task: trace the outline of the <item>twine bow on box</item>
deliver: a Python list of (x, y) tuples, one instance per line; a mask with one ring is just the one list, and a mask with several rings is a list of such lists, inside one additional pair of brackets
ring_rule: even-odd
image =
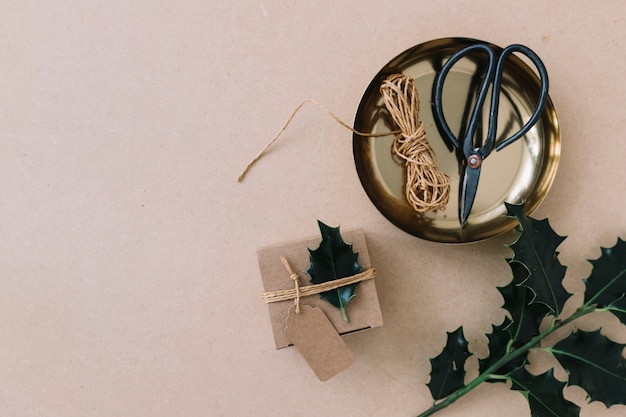
[(285, 257), (281, 257), (281, 261), (290, 274), (290, 278), (294, 281), (295, 288), (268, 292), (263, 292), (262, 297), (266, 304), (294, 299), (295, 313), (299, 315), (300, 307), (300, 298), (321, 293), (374, 278), (375, 276), (375, 269), (371, 268), (352, 276), (326, 282), (319, 284), (304, 286), (299, 286), (299, 274), (295, 272)]

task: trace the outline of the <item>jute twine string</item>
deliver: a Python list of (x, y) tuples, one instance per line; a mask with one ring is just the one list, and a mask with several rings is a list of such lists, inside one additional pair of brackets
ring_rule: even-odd
[(419, 117), (419, 95), (413, 79), (403, 74), (393, 74), (384, 81), (380, 88), (386, 107), (394, 121), (400, 129), (401, 133), (397, 135), (393, 143), (393, 153), (405, 161), (406, 168), (405, 195), (407, 200), (416, 212), (424, 212), (438, 210), (444, 210), (449, 200), (450, 186), (449, 177), (439, 170), (439, 160), (429, 144), (424, 126)]
[(289, 272), (292, 280), (296, 283), (294, 289), (282, 290), (262, 293), (262, 297), (266, 304), (294, 299), (294, 303), (296, 306), (296, 314), (299, 314), (299, 298), (317, 294), (371, 279), (375, 278), (375, 269), (371, 268), (352, 276), (347, 277), (318, 284), (306, 286), (299, 286), (298, 281), (299, 275), (293, 271), (288, 261), (282, 256), (281, 260)]
[(294, 302), (295, 308), (295, 313), (298, 314), (300, 313), (300, 295), (299, 276), (293, 269), (287, 259), (283, 256), (281, 256), (281, 260), (283, 264), (286, 268), (290, 274), (290, 278), (294, 281), (295, 285), (295, 298)]
[(438, 169), (439, 161), (428, 142), (423, 124), (419, 119), (419, 96), (413, 80), (402, 74), (395, 74), (388, 77), (383, 83), (380, 88), (386, 107), (393, 119), (400, 129), (396, 131), (377, 133), (366, 133), (357, 131), (342, 120), (324, 105), (312, 99), (303, 100), (293, 111), (282, 127), (266, 145), (246, 166), (238, 177), (238, 182), (242, 181), (252, 166), (259, 160), (286, 129), (298, 112), (308, 103), (314, 104), (322, 109), (343, 127), (362, 137), (380, 137), (392, 134), (396, 135), (393, 145), (393, 152), (405, 162), (406, 169), (405, 190), (406, 199), (415, 211), (420, 212), (439, 210), (444, 210), (448, 201), (450, 184), (449, 178)]
[[(335, 120), (340, 125), (358, 135), (365, 137), (376, 137), (389, 136), (389, 132), (377, 133), (364, 133), (356, 130), (343, 121), (323, 104), (313, 99), (306, 99), (299, 104), (293, 111), (282, 127), (270, 140), (265, 146), (246, 166), (238, 177), (238, 182), (242, 182), (249, 170), (267, 151), (270, 147), (281, 135), (289, 125), (297, 113), (308, 103), (314, 104), (323, 110)], [(396, 132), (390, 132), (393, 133), (398, 133)]]

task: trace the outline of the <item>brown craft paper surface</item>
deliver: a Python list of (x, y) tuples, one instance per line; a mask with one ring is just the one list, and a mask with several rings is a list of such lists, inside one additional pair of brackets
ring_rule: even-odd
[(293, 307), (289, 310), (289, 314), (284, 331), (285, 335), (295, 346), (321, 381), (326, 381), (345, 369), (354, 363), (354, 356), (321, 309), (307, 305), (302, 305), (298, 315)]
[[(316, 106), (307, 104), (241, 184), (236, 177), (285, 122), (297, 104), (308, 97), (318, 99), (353, 128), (361, 99), (382, 68), (405, 50), (441, 37), (470, 37), (505, 47), (515, 42), (530, 47), (548, 67), (550, 96), (561, 133), (560, 161), (554, 184), (532, 217), (548, 220), (557, 234), (569, 237), (558, 247), (560, 262), (567, 267), (565, 289), (575, 294), (568, 311), (582, 301), (593, 260), (626, 236), (626, 139), (625, 135), (626, 1), (553, 0), (341, 1), (212, 0), (2, 1), (0, 148), (0, 368), (5, 381), (0, 392), (0, 417), (415, 417), (432, 405), (429, 358), (437, 356), (446, 344), (446, 333), (464, 326), (465, 336), (481, 358), (490, 353), (486, 334), (505, 320), (501, 288), (513, 279), (508, 262), (515, 231), (470, 245), (440, 244), (411, 236), (382, 216), (364, 189), (354, 163), (354, 135)], [(260, 298), (262, 288), (257, 252), (259, 247), (318, 234), (316, 217), (328, 224), (364, 229), (385, 326), (343, 337), (357, 359), (354, 365), (325, 383), (319, 382), (295, 348), (275, 351), (267, 306)], [(505, 384), (486, 383), (432, 417), (530, 417), (527, 398)], [(589, 403), (584, 389), (565, 387), (564, 397), (582, 407), (580, 417), (626, 417), (626, 406)], [(626, 343), (626, 326), (603, 313), (575, 326)], [(430, 144), (443, 146), (437, 157), (456, 165), (456, 156), (440, 142), (436, 124), (425, 123)], [(528, 368), (537, 376), (557, 365), (546, 352), (537, 352)], [(441, 62), (425, 63), (407, 73), (430, 84)], [(360, 314), (355, 308), (369, 283), (360, 283), (347, 311), (353, 324)], [(483, 166), (485, 173), (512, 151), (509, 147), (490, 154)], [(451, 205), (458, 199), (458, 170), (451, 169)], [(421, 115), (431, 116), (431, 94), (422, 94)], [(301, 270), (307, 267), (307, 253), (288, 259)], [(566, 382), (568, 374), (558, 365), (554, 377)], [(386, 162), (390, 147), (374, 148)], [(479, 365), (471, 359), (470, 378)], [(286, 273), (276, 257), (276, 271)], [(382, 133), (392, 124), (375, 126)], [(543, 136), (544, 127), (530, 132)]]
[[(299, 240), (265, 247), (258, 249), (258, 260), (265, 292), (289, 289), (294, 288), (294, 284), (280, 259), (281, 255), (285, 257), (300, 276), (300, 286), (309, 285), (310, 278), (304, 271), (309, 267), (309, 253), (307, 248), (316, 249), (321, 241), (321, 235)], [(343, 320), (340, 310), (323, 299), (317, 294), (301, 298), (301, 305), (308, 305), (319, 307), (328, 318), (339, 334), (343, 334), (381, 326), (383, 322), (375, 284), (377, 278), (361, 282), (356, 287), (355, 295), (347, 306), (346, 310), (349, 320), (348, 324)], [(268, 304), (271, 322), (277, 349), (286, 347), (291, 344), (283, 331), (289, 309), (293, 304), (293, 300), (287, 300)], [(340, 231), (345, 242), (353, 245), (353, 249), (358, 255), (358, 261), (365, 268), (371, 267), (364, 234), (362, 229)]]

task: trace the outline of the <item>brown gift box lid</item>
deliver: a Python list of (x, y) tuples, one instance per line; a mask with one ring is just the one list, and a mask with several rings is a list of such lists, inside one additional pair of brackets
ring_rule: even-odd
[[(300, 286), (310, 285), (310, 278), (304, 271), (308, 269), (310, 260), (308, 249), (317, 249), (321, 241), (321, 236), (315, 236), (304, 239), (269, 246), (258, 249), (257, 253), (263, 285), (265, 292), (293, 289), (294, 285), (289, 273), (281, 261), (281, 256), (285, 257), (300, 276), (299, 282)], [(319, 294), (301, 297), (300, 304), (318, 307), (324, 312), (339, 334), (344, 334), (381, 326), (383, 322), (375, 284), (376, 278), (358, 283), (355, 294), (346, 307), (346, 311), (349, 322), (343, 320), (340, 310), (326, 301), (320, 298)], [(284, 332), (285, 322), (289, 309), (294, 303), (293, 299), (267, 304), (277, 350), (291, 345)], [(340, 232), (344, 241), (353, 246), (353, 251), (358, 254), (358, 260), (365, 270), (371, 267), (365, 236), (362, 229), (354, 229)]]

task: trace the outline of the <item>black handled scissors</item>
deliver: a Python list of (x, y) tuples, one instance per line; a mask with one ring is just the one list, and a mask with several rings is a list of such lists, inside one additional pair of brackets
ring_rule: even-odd
[[(512, 54), (516, 52), (523, 54), (535, 65), (539, 73), (541, 82), (541, 90), (536, 109), (530, 118), (518, 132), (507, 138), (495, 146), (496, 152), (525, 135), (539, 119), (548, 97), (548, 78), (546, 69), (539, 57), (531, 50), (525, 46), (517, 44), (511, 45), (502, 50), (498, 56), (490, 45), (482, 43), (476, 43), (464, 48), (450, 57), (437, 74), (434, 82), (433, 99), (433, 109), (436, 123), (443, 138), (449, 146), (456, 148), (459, 155), (460, 171), (459, 208), (459, 219), (463, 228), (466, 224), (476, 195), (482, 162), (492, 152), (496, 140), (499, 103), (505, 61)], [(465, 132), (460, 141), (451, 131), (446, 121), (443, 113), (442, 96), (443, 86), (447, 75), (452, 67), (462, 58), (476, 52), (481, 52), (487, 54), (487, 67)], [(476, 133), (480, 123), (484, 104), (491, 85), (491, 100), (489, 112), (487, 133), (485, 138), (477, 137)]]

